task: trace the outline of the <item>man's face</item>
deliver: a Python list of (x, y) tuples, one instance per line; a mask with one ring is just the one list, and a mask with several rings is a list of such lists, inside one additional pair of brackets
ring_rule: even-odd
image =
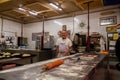
[(66, 39), (67, 35), (67, 32), (66, 31), (62, 31), (61, 34), (62, 38), (65, 39)]

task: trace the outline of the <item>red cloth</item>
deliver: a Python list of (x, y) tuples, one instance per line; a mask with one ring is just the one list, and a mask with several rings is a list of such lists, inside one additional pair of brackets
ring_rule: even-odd
[(3, 69), (8, 69), (12, 68), (16, 66), (16, 64), (8, 64), (10, 65), (6, 65), (1, 68)]

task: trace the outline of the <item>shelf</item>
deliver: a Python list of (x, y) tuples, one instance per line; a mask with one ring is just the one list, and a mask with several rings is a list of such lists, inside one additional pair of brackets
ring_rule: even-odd
[[(114, 38), (116, 38), (116, 34), (119, 34), (116, 32), (110, 32), (108, 33), (107, 34), (107, 39), (108, 45), (108, 49), (110, 53), (111, 54), (115, 54), (115, 47), (117, 39)], [(118, 38), (118, 35), (117, 36)]]

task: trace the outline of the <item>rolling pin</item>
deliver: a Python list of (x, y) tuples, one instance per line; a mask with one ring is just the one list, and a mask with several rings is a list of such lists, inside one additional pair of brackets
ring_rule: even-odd
[(51, 62), (47, 64), (46, 64), (40, 68), (43, 70), (48, 70), (58, 66), (64, 63), (64, 60), (56, 60), (58, 61)]

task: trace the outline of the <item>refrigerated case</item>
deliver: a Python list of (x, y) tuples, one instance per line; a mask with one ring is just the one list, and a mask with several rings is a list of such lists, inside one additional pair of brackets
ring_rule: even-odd
[(25, 37), (18, 37), (17, 42), (18, 47), (23, 47), (21, 46), (27, 47), (28, 41), (27, 43), (27, 38)]

